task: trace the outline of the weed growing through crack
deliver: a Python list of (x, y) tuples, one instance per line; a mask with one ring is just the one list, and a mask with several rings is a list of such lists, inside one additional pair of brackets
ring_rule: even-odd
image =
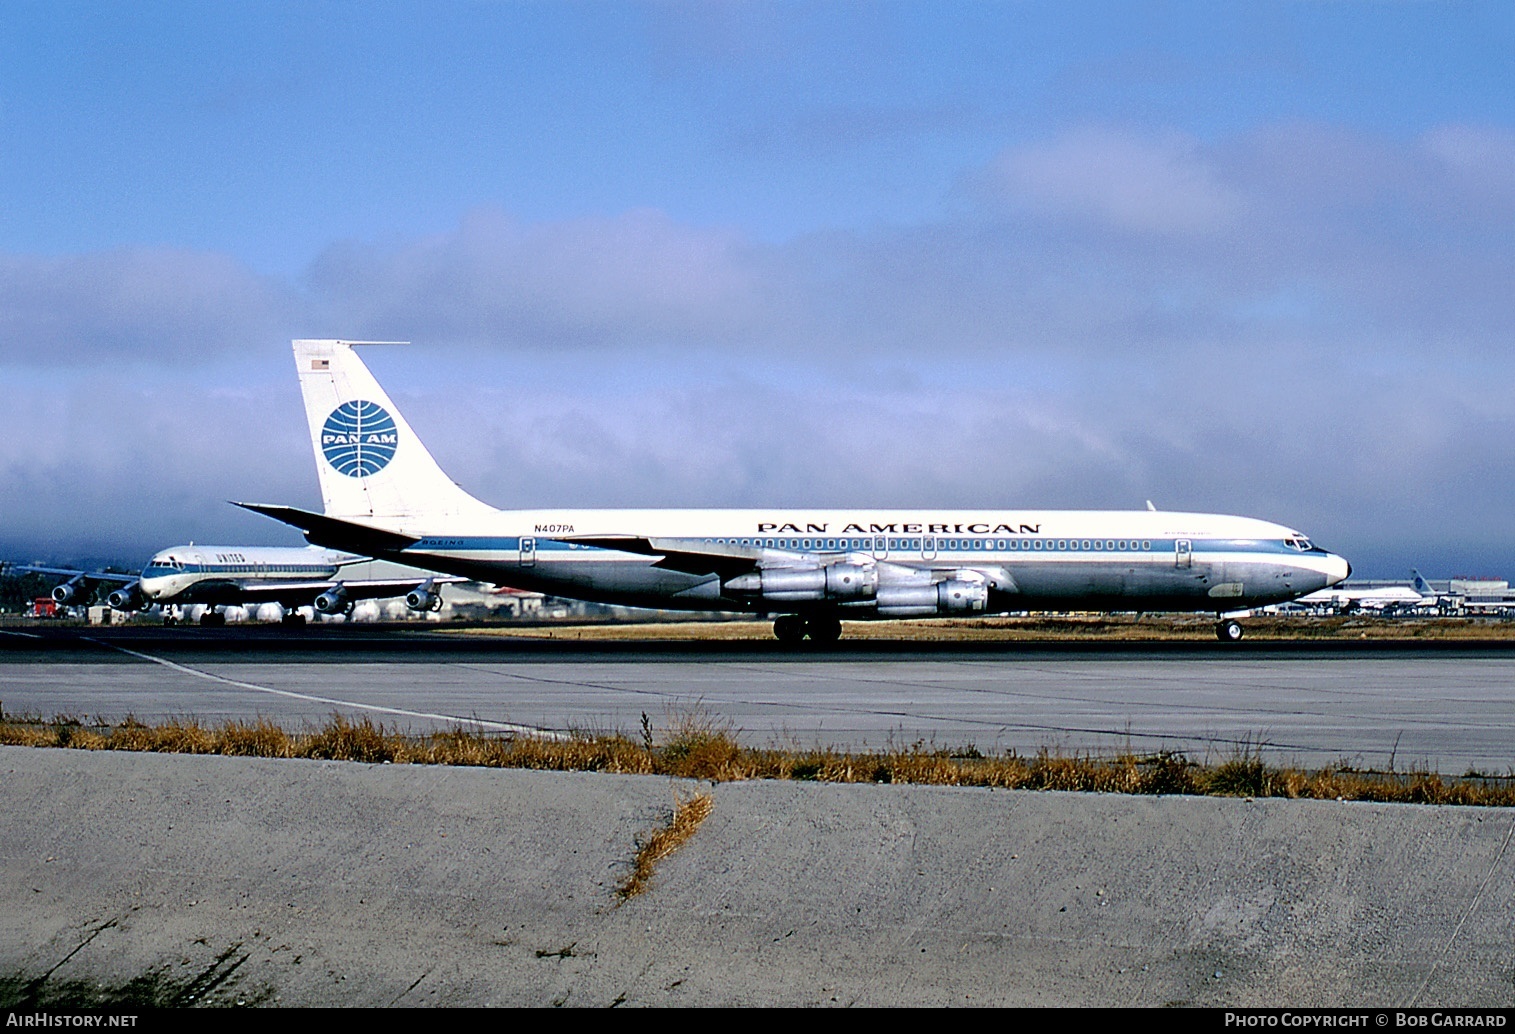
[(676, 799), (672, 817), (667, 824), (652, 831), (642, 841), (633, 860), (632, 871), (617, 888), (617, 896), (623, 902), (646, 891), (657, 864), (671, 855), (690, 839), (713, 809), (714, 802), (711, 794), (696, 794), (687, 798)]

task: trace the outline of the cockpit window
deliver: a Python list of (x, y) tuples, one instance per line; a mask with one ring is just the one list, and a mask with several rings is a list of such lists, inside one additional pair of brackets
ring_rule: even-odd
[(1312, 549), (1312, 544), (1306, 537), (1299, 535), (1292, 535), (1284, 540), (1286, 545), (1300, 552), (1305, 552)]

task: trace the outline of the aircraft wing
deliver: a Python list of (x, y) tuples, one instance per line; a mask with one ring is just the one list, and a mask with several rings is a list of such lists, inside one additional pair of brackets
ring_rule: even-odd
[(218, 605), (255, 605), (263, 603), (278, 603), (287, 607), (313, 605), (316, 599), (324, 593), (340, 588), (348, 600), (380, 599), (404, 596), (418, 588), (465, 581), (457, 577), (416, 575), (405, 578), (373, 579), (326, 579), (278, 582), (249, 582), (226, 580), (200, 582), (171, 601), (180, 604), (199, 603)]
[(286, 506), (237, 502), (233, 504), (292, 526), (304, 532), (306, 539), (314, 545), (373, 556), (388, 552), (399, 552), (418, 542), (420, 538)]
[(63, 569), (30, 565), (19, 565), (5, 564), (5, 573), (34, 573), (61, 576), (71, 579), (80, 578), (89, 582), (108, 582), (122, 584), (128, 584), (138, 580), (139, 575), (97, 571), (85, 571), (77, 569)]
[[(235, 605), (273, 602), (287, 604), (309, 605), (322, 593), (334, 588), (337, 583), (331, 580), (313, 580), (274, 583), (204, 582), (183, 594), (183, 600), (206, 602), (217, 601)], [(415, 586), (413, 581), (406, 588)]]
[[(653, 566), (695, 575), (715, 574), (725, 578), (753, 571), (764, 565), (773, 566), (791, 555), (764, 548), (715, 543), (692, 544), (688, 541), (627, 535), (604, 535), (600, 536), (552, 536), (559, 540), (660, 558)], [(804, 554), (796, 553), (791, 556), (795, 562), (802, 561)]]
[(320, 594), (340, 587), (349, 599), (360, 600), (400, 597), (430, 582), (434, 585), (459, 583), (466, 579), (444, 576), (429, 577), (418, 576), (401, 579), (380, 579), (328, 580), (312, 582), (243, 586), (238, 590), (245, 601), (252, 602), (291, 602), (302, 599), (304, 605), (310, 605)]
[(50, 591), (52, 598), (60, 604), (73, 605), (83, 605), (93, 601), (99, 587), (103, 585), (132, 586), (138, 581), (138, 575), (99, 571), (87, 571), (47, 567), (38, 565), (6, 565), (6, 573), (40, 574), (60, 578)]
[(422, 575), (399, 579), (364, 579), (342, 580), (329, 584), (330, 588), (339, 583), (350, 597), (361, 599), (400, 596), (428, 583), (437, 586), (462, 583), (469, 580), (458, 576), (436, 575)]

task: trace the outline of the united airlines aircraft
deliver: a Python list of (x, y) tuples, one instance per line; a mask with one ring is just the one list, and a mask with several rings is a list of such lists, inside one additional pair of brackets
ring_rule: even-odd
[(29, 566), (15, 569), (68, 577), (50, 593), (60, 605), (89, 602), (105, 584), (116, 585), (103, 597), (114, 610), (135, 611), (158, 605), (164, 609), (165, 623), (175, 623), (180, 606), (199, 604), (207, 606), (199, 621), (206, 626), (225, 625), (224, 607), (277, 603), (285, 609), (284, 624), (304, 624), (298, 607), (309, 606), (320, 614), (351, 614), (356, 601), (401, 596), (416, 611), (439, 610), (443, 602), (439, 584), (463, 580), (410, 570), (386, 572), (389, 578), (358, 578), (354, 568), (372, 563), (368, 558), (317, 547), (183, 546), (158, 551), (138, 575)]
[(1244, 632), (1232, 615), (1326, 588), (1348, 577), (1349, 563), (1286, 526), (1246, 517), (1157, 511), (935, 510), (499, 510), (478, 500), (449, 480), (354, 350), (359, 341), (299, 340), (292, 342), (324, 501), (324, 514), (269, 504), (238, 504), (299, 528), (313, 544), (374, 556), (425, 569), (566, 597), (641, 607), (760, 612), (775, 615), (774, 632), (781, 641), (837, 639), (842, 619), (981, 615), (1038, 610), (1168, 611), (1215, 612), (1220, 639), (1238, 641)]

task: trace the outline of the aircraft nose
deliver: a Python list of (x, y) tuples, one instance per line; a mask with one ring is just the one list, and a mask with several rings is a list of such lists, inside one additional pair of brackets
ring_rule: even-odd
[(1331, 553), (1328, 560), (1325, 572), (1328, 586), (1336, 584), (1347, 579), (1351, 573), (1351, 565), (1345, 558)]

